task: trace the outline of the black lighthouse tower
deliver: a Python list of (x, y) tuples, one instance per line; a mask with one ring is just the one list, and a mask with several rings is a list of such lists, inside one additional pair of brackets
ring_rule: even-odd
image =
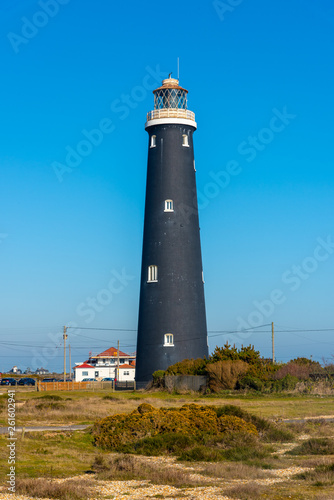
[(164, 370), (170, 365), (182, 360), (208, 356), (207, 332), (197, 201), (193, 141), (193, 133), (197, 128), (194, 112), (187, 110), (187, 95), (188, 91), (179, 86), (179, 81), (170, 77), (162, 81), (162, 86), (154, 91), (154, 110), (148, 113), (145, 127), (149, 135), (148, 161), (140, 295), (137, 348), (136, 383), (143, 385), (151, 380), (153, 372), (160, 369)]

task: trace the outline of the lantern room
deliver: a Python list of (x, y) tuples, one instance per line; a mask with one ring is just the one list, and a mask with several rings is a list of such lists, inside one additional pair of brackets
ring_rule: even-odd
[[(147, 114), (147, 126), (154, 125), (150, 121), (159, 119), (170, 118), (186, 119), (195, 122), (195, 114), (187, 109), (187, 97), (188, 91), (179, 85), (179, 80), (170, 77), (162, 81), (162, 86), (153, 91), (154, 97), (154, 109)], [(191, 124), (196, 127), (195, 123)]]

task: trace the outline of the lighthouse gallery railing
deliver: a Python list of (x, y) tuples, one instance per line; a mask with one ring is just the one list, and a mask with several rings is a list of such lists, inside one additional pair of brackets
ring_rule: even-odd
[(170, 118), (184, 118), (195, 121), (195, 113), (189, 110), (174, 108), (163, 108), (161, 109), (156, 109), (151, 111), (147, 113), (147, 121), (155, 119), (172, 117)]

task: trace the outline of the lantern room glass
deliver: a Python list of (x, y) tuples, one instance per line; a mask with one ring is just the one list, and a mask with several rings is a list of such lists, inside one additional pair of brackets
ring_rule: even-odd
[(154, 109), (166, 109), (170, 108), (177, 109), (187, 109), (187, 92), (184, 90), (172, 88), (166, 88), (164, 89), (160, 89), (155, 92), (154, 97)]

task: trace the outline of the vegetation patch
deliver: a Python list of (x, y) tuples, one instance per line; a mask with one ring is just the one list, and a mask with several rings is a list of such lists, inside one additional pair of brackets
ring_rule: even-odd
[(147, 403), (143, 403), (136, 410), (129, 414), (120, 414), (102, 419), (94, 425), (92, 432), (95, 444), (102, 449), (125, 453), (158, 456), (156, 455), (171, 454), (177, 456), (179, 460), (190, 461), (217, 462), (225, 460), (244, 461), (250, 464), (268, 457), (273, 449), (260, 441), (270, 435), (278, 442), (290, 438), (292, 434), (288, 431), (281, 433), (270, 423), (262, 418), (251, 415), (237, 406), (227, 405), (221, 407), (186, 404), (179, 408), (163, 408), (157, 409)]
[[(91, 433), (85, 431), (65, 432), (48, 431), (46, 432), (26, 432), (23, 439), (19, 436), (16, 442), (17, 455), (19, 459), (16, 464), (17, 479), (44, 477), (50, 479), (61, 478), (78, 475), (84, 473), (90, 466), (96, 453), (96, 447), (93, 446)], [(8, 442), (8, 437), (4, 435), (0, 437), (0, 461), (7, 464), (8, 454), (6, 446)]]
[(16, 493), (37, 498), (50, 498), (62, 500), (86, 500), (92, 497), (94, 492), (92, 487), (92, 483), (84, 479), (74, 479), (61, 482), (48, 480), (42, 479), (16, 479)]
[(122, 399), (121, 401), (119, 397), (116, 397), (108, 394), (104, 396), (103, 397), (104, 400), (114, 401), (120, 403), (122, 403)]
[(194, 404), (188, 404), (184, 405), (180, 408), (166, 408), (156, 409), (147, 403), (143, 403), (134, 411), (129, 414), (120, 414), (105, 418), (97, 422), (93, 428), (93, 433), (96, 445), (106, 449), (110, 449), (119, 450), (122, 446), (137, 442), (138, 440), (159, 435), (174, 433), (181, 434), (198, 438), (205, 434), (210, 434), (215, 435), (236, 429), (242, 430), (247, 433), (257, 434), (257, 428), (252, 424), (237, 416), (232, 416), (228, 417), (211, 406), (202, 406)]
[(327, 438), (310, 438), (298, 446), (286, 453), (288, 454), (293, 455), (334, 455), (334, 440)]
[(168, 388), (172, 392), (173, 386), (164, 377), (170, 375), (179, 375), (206, 376), (208, 386), (205, 390), (210, 393), (222, 393), (226, 391), (255, 392), (259, 394), (282, 393), (282, 392), (291, 393), (333, 394), (334, 365), (330, 365), (323, 367), (319, 363), (303, 357), (299, 357), (286, 363), (275, 363), (270, 360), (260, 356), (260, 352), (255, 350), (252, 345), (238, 349), (227, 342), (223, 347), (216, 347), (210, 358), (186, 359), (171, 366), (165, 371), (160, 370), (153, 373), (153, 387)]
[(311, 481), (314, 486), (328, 486), (334, 484), (334, 463), (328, 465), (323, 464), (316, 467), (312, 470), (301, 473), (294, 476), (294, 479), (300, 480), (306, 480)]
[(46, 394), (37, 398), (36, 399), (48, 400), (57, 401), (63, 401), (63, 398), (61, 396), (54, 394)]
[(235, 463), (211, 463), (203, 464), (203, 467), (201, 467), (201, 474), (216, 478), (224, 478), (225, 481), (230, 480), (242, 480), (246, 479), (250, 480), (266, 478), (268, 476), (266, 472), (253, 466), (241, 463)]
[(239, 484), (235, 486), (224, 489), (224, 494), (231, 498), (235, 498), (239, 500), (249, 500), (254, 499), (258, 500), (266, 491), (266, 487), (258, 484), (254, 482), (250, 482), (245, 484)]
[(46, 410), (61, 410), (64, 408), (64, 404), (63, 404), (56, 402), (50, 401), (46, 401), (44, 402), (43, 402), (36, 404), (36, 409), (39, 410), (43, 411)]
[(173, 467), (167, 467), (153, 463), (147, 463), (147, 462), (128, 454), (122, 454), (115, 457), (106, 457), (102, 455), (98, 455), (92, 465), (92, 469), (96, 474), (98, 479), (107, 480), (149, 480), (151, 483), (171, 485), (175, 487), (188, 487), (197, 486), (202, 483), (201, 478), (195, 478), (183, 470)]

